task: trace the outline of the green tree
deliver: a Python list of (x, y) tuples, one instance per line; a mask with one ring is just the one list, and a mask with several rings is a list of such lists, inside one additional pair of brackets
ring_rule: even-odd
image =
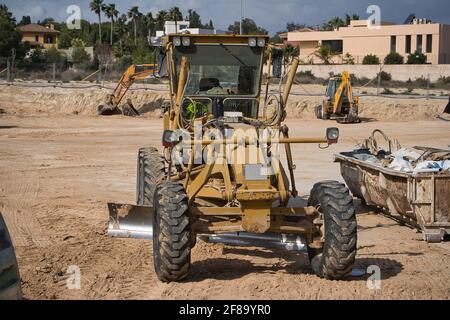
[(113, 44), (113, 40), (114, 26), (114, 22), (117, 17), (118, 17), (119, 13), (119, 12), (116, 8), (115, 4), (107, 4), (109, 5), (105, 6), (105, 12), (106, 16), (110, 19), (111, 24), (110, 43), (111, 47)]
[(128, 16), (131, 20), (132, 18), (134, 29), (134, 41), (135, 47), (137, 44), (137, 22), (138, 18), (142, 15), (139, 11), (139, 10), (138, 6), (133, 6), (128, 12)]
[[(0, 4), (0, 58), (5, 58), (11, 56), (11, 50), (16, 49), (18, 58), (24, 54), (21, 49), (21, 35), (20, 30), (16, 29), (15, 22), (16, 22), (12, 14), (9, 10), (6, 5)], [(0, 63), (4, 63), (5, 59), (1, 59)]]
[(159, 30), (164, 30), (165, 25), (165, 21), (168, 20), (167, 11), (163, 10), (162, 10), (158, 12), (156, 18), (156, 26), (158, 29)]
[(384, 62), (385, 64), (392, 65), (403, 64), (404, 62), (404, 57), (398, 53), (396, 52), (391, 52), (385, 57)]
[(297, 46), (293, 46), (290, 44), (286, 44), (283, 48), (282, 52), (283, 56), (283, 62), (285, 65), (290, 63), (294, 57), (298, 57), (299, 55), (299, 47)]
[(144, 16), (144, 23), (145, 27), (148, 32), (150, 36), (154, 35), (156, 23), (152, 13), (150, 12)]
[(18, 26), (21, 26), (31, 24), (31, 17), (29, 16), (23, 16), (21, 20), (18, 24)]
[(71, 46), (77, 48), (83, 48), (87, 45), (86, 44), (82, 39), (78, 38), (73, 38), (71, 42)]
[(359, 20), (360, 18), (361, 17), (357, 14), (353, 13), (354, 14), (348, 14), (347, 12), (346, 17), (345, 25), (348, 26), (349, 26), (352, 20)]
[(44, 57), (46, 63), (50, 64), (55, 63), (59, 63), (63, 62), (64, 58), (58, 50), (54, 47), (52, 47), (45, 52)]
[(413, 52), (415, 53), (409, 54), (409, 55), (407, 59), (407, 64), (426, 64), (427, 62), (427, 56), (424, 54), (418, 51)]
[(105, 9), (105, 5), (103, 4), (103, 0), (93, 0), (90, 4), (90, 9), (98, 15), (99, 27), (99, 41), (101, 45), (102, 43), (102, 36), (101, 23), (102, 25), (101, 18), (101, 14)]
[(332, 31), (341, 27), (343, 27), (345, 26), (345, 22), (339, 17), (338, 18), (337, 16), (332, 19), (328, 21), (327, 21), (323, 24), (322, 29), (325, 31)]
[[(243, 19), (242, 24), (243, 34), (248, 34), (265, 35), (269, 34), (267, 30), (261, 27), (257, 26), (256, 22), (253, 20), (248, 18), (244, 18), (246, 19)], [(228, 27), (228, 31), (234, 34), (239, 34), (240, 32), (240, 21), (235, 21), (234, 24), (233, 24)]]
[(188, 11), (188, 15), (186, 18), (186, 20), (190, 21), (190, 27), (193, 28), (202, 28), (203, 26), (200, 15), (194, 10), (190, 9)]
[(303, 24), (292, 22), (288, 22), (286, 25), (286, 31), (288, 32), (292, 32), (300, 29), (307, 28), (309, 27), (305, 24)]
[(126, 14), (122, 14), (118, 19), (116, 25), (116, 32), (119, 39), (120, 52), (120, 56), (123, 56), (124, 52), (123, 51), (123, 39), (127, 32), (126, 24), (127, 20), (127, 16)]
[(380, 58), (379, 60), (378, 56), (371, 54), (367, 54), (363, 59), (362, 64), (365, 65), (379, 65), (380, 63)]
[(318, 47), (318, 48), (314, 53), (314, 55), (322, 61), (322, 63), (328, 65), (332, 63), (332, 59), (334, 55), (329, 45), (322, 45)]
[(142, 38), (138, 38), (138, 43), (135, 49), (132, 54), (132, 60), (134, 64), (146, 64), (153, 63), (154, 57), (154, 56), (153, 52), (149, 46), (147, 41)]
[(72, 61), (74, 65), (80, 65), (86, 62), (90, 61), (91, 57), (90, 56), (83, 47), (78, 47), (74, 49), (72, 55)]
[(355, 65), (353, 64), (355, 64), (355, 59), (350, 53), (346, 53), (343, 58), (343, 64)]
[(183, 19), (183, 16), (181, 12), (179, 7), (175, 6), (175, 7), (170, 8), (168, 12), (167, 18), (171, 21), (175, 21), (175, 22), (184, 20)]

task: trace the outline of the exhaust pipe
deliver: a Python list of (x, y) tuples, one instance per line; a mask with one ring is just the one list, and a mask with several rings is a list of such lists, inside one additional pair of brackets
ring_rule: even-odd
[(293, 252), (301, 252), (306, 250), (306, 238), (300, 235), (267, 233), (262, 234), (243, 232), (234, 232), (230, 233), (226, 233), (214, 235), (204, 234), (198, 236), (199, 239), (209, 243), (220, 243), (235, 246), (258, 247), (274, 249), (281, 249)]

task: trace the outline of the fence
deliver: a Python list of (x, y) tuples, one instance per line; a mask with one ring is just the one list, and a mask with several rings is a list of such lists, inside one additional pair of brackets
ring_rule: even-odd
[[(446, 66), (377, 66), (341, 66), (335, 65), (321, 66), (301, 65), (299, 71), (309, 71), (316, 77), (328, 79), (330, 72), (340, 73), (344, 70), (347, 70), (354, 74), (367, 78), (373, 75), (373, 79), (365, 83), (355, 87), (360, 89), (360, 93), (355, 95), (363, 97), (377, 96), (392, 99), (448, 99), (448, 95), (438, 96), (430, 94), (432, 76), (436, 80), (436, 75), (442, 73), (444, 77), (450, 74), (450, 65)], [(61, 67), (56, 64), (52, 64), (45, 70), (36, 73), (40, 81), (36, 83), (30, 82), (22, 78), (21, 81), (15, 81), (15, 77), (18, 72), (8, 61), (6, 69), (0, 71), (0, 86), (13, 86), (35, 88), (55, 87), (71, 89), (86, 89), (90, 88), (107, 89), (113, 90), (122, 73), (107, 66), (102, 66), (97, 70), (84, 70), (80, 73), (76, 73), (75, 81), (62, 81)], [(390, 87), (383, 84), (381, 87), (381, 71), (390, 72), (393, 78), (395, 73), (391, 73), (395, 68), (406, 68), (412, 73), (411, 67), (417, 68), (416, 74), (423, 74), (427, 69), (429, 73), (426, 82), (427, 93), (422, 95), (414, 94), (383, 94), (380, 89), (382, 87)], [(146, 90), (146, 91), (163, 92), (168, 91), (161, 88), (150, 87), (150, 85), (155, 83), (161, 83), (161, 80), (149, 79), (136, 84), (129, 90), (133, 91)], [(293, 91), (291, 95), (304, 96), (322, 96), (325, 92), (309, 92), (302, 83), (295, 83), (300, 87), (302, 92), (297, 92)], [(362, 89), (368, 85), (372, 85), (377, 88), (376, 94), (365, 93)]]

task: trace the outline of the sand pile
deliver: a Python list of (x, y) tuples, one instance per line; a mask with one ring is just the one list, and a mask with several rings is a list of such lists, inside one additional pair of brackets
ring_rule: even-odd
[[(27, 115), (40, 114), (59, 114), (97, 116), (97, 105), (105, 102), (107, 95), (111, 93), (111, 90), (93, 88), (85, 89), (40, 88), (8, 87), (0, 86), (0, 106), (6, 113)], [(437, 113), (441, 113), (447, 103), (447, 100), (403, 99), (394, 99), (379, 97), (362, 97), (360, 114), (362, 118), (377, 120), (405, 121), (412, 120), (425, 120), (434, 119)], [(144, 113), (146, 117), (160, 117), (160, 107), (164, 99), (168, 99), (168, 95), (163, 92), (147, 91), (140, 90), (128, 92), (124, 100), (131, 99), (135, 108)], [(322, 97), (291, 95), (287, 108), (288, 118), (315, 119), (314, 107), (322, 103)]]
[[(376, 120), (408, 121), (411, 120), (428, 120), (435, 119), (437, 114), (441, 113), (448, 102), (446, 100), (404, 99), (394, 99), (379, 97), (362, 97), (360, 100), (360, 115), (363, 119)], [(290, 96), (287, 108), (288, 117), (292, 118), (307, 119), (315, 119), (314, 110), (315, 106), (322, 104), (322, 97), (308, 97)]]
[[(6, 113), (13, 114), (33, 115), (36, 114), (59, 114), (97, 116), (97, 106), (105, 102), (112, 90), (98, 89), (94, 88), (86, 89), (41, 88), (5, 87), (0, 87), (0, 106)], [(129, 97), (136, 109), (146, 111), (146, 116), (152, 117), (153, 116), (157, 117), (160, 113), (159, 108), (166, 96), (164, 93), (156, 94), (152, 91), (132, 91), (126, 94), (125, 102)]]

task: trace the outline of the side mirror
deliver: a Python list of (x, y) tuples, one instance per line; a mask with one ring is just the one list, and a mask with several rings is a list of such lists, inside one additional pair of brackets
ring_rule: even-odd
[(162, 145), (167, 148), (171, 148), (177, 145), (181, 140), (179, 136), (173, 131), (169, 130), (166, 130), (163, 132)]
[(336, 144), (338, 143), (339, 135), (339, 129), (334, 127), (330, 128), (327, 128), (326, 133), (327, 142), (329, 145)]

